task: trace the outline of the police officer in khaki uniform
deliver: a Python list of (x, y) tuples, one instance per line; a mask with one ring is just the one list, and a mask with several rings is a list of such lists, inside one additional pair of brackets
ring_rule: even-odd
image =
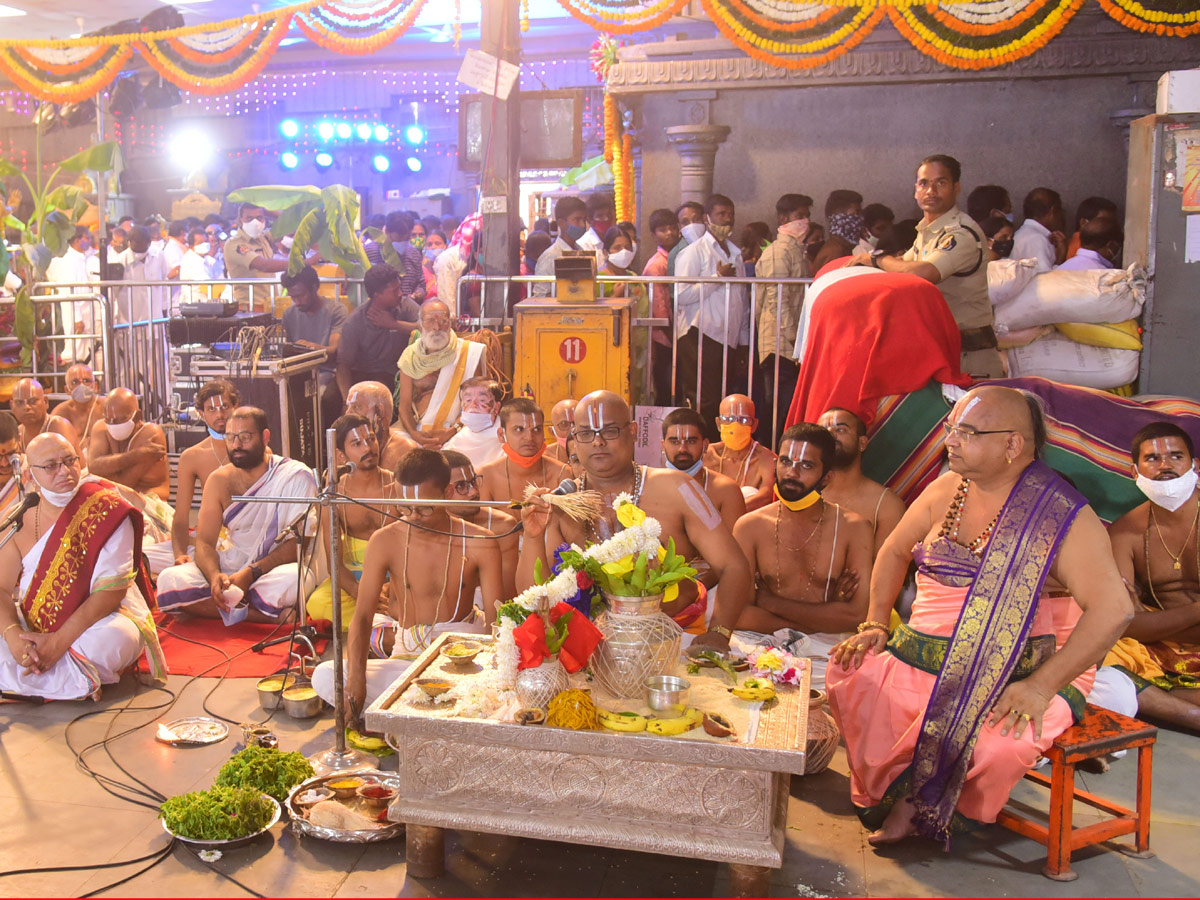
[[(224, 245), (224, 255), (228, 278), (261, 278), (267, 275), (286, 271), (289, 261), (274, 258), (274, 244), (267, 229), (265, 209), (249, 203), (243, 203), (240, 208), (238, 228)], [(234, 285), (234, 297), (242, 311), (250, 310), (250, 287), (243, 285)], [(254, 306), (259, 309), (269, 308), (270, 295), (267, 286), (254, 286)]]
[(914, 246), (899, 259), (876, 253), (855, 255), (848, 265), (873, 265), (889, 272), (918, 275), (939, 287), (960, 330), (962, 341), (961, 369), (973, 377), (1003, 377), (1005, 373), (993, 326), (993, 309), (989, 298), (987, 282), (987, 243), (980, 226), (956, 206), (961, 189), (961, 164), (953, 157), (939, 154), (925, 158), (918, 167), (915, 197), (924, 214)]

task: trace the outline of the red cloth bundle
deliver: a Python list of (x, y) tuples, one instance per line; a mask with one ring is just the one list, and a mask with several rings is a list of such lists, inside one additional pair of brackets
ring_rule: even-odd
[[(603, 635), (588, 618), (566, 603), (560, 602), (548, 613), (552, 623), (556, 623), (564, 614), (574, 613), (567, 626), (567, 636), (558, 654), (561, 663), (568, 673), (574, 673), (585, 667), (592, 653), (603, 639)], [(514, 629), (514, 637), (519, 653), (518, 669), (524, 669), (538, 666), (551, 655), (546, 643), (546, 630), (544, 621), (538, 613), (529, 615), (521, 625)]]

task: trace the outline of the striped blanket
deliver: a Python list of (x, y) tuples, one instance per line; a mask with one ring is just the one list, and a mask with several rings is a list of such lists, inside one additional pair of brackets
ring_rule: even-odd
[[(1145, 500), (1131, 477), (1130, 441), (1142, 426), (1155, 421), (1170, 421), (1182, 427), (1200, 445), (1200, 402), (1178, 397), (1137, 400), (1118, 397), (1110, 393), (1059, 384), (1040, 378), (1031, 377), (989, 381), (994, 384), (1027, 390), (1039, 396), (1046, 411), (1048, 439), (1044, 457), (1048, 464), (1071, 479), (1104, 522), (1110, 522)], [(944, 458), (941, 424), (950, 407), (939, 383), (932, 382), (918, 392), (884, 397), (869, 429), (870, 443), (862, 461), (867, 476), (888, 485), (909, 504), (937, 475)]]

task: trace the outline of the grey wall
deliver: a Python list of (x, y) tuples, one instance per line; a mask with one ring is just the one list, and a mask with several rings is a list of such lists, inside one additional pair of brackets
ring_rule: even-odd
[[(774, 225), (774, 200), (782, 193), (799, 191), (815, 198), (814, 220), (823, 221), (823, 205), (830, 189), (849, 188), (863, 193), (865, 202), (884, 202), (902, 218), (918, 215), (912, 196), (914, 166), (925, 154), (947, 152), (963, 163), (963, 198), (976, 184), (999, 183), (1010, 189), (1019, 222), (1021, 199), (1030, 188), (1045, 185), (1061, 192), (1069, 217), (1079, 200), (1096, 193), (1124, 203), (1127, 152), (1124, 131), (1109, 120), (1110, 113), (1133, 105), (1133, 89), (1124, 76), (868, 86), (828, 86), (721, 90), (711, 109), (711, 122), (733, 128), (716, 156), (714, 189), (734, 199), (740, 225), (758, 218)], [(679, 157), (665, 141), (664, 127), (683, 123), (681, 103), (666, 94), (646, 95), (643, 102), (641, 218), (658, 207), (678, 204)]]

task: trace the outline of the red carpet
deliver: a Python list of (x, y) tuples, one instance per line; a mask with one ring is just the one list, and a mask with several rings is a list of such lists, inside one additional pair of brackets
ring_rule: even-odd
[[(291, 625), (282, 626), (244, 622), (232, 627), (225, 626), (221, 621), (195, 618), (182, 619), (172, 616), (159, 616), (158, 633), (171, 675), (190, 675), (203, 674), (213, 677), (260, 678), (282, 670), (286, 666), (289, 642), (276, 644), (257, 652), (248, 650), (254, 643), (274, 637), (290, 635)], [(329, 642), (323, 638), (314, 642), (318, 654), (322, 653)], [(307, 646), (298, 641), (295, 646), (302, 652), (307, 652)], [(235, 657), (230, 665), (226, 660), (226, 656)]]

